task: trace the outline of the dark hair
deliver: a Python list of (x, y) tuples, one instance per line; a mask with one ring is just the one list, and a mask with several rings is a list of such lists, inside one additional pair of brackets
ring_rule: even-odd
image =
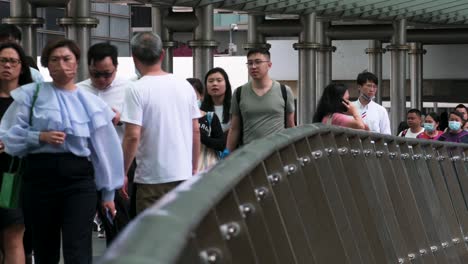
[(187, 78), (187, 80), (202, 97), (204, 94), (204, 88), (202, 83), (200, 79), (196, 78)]
[(270, 52), (266, 49), (257, 48), (253, 48), (248, 50), (247, 57), (248, 57), (254, 54), (260, 54), (265, 55), (269, 60), (271, 57), (271, 56)]
[(33, 82), (29, 65), (26, 54), (25, 53), (22, 47), (16, 43), (10, 42), (6, 42), (8, 43), (1, 44), (0, 47), (0, 51), (7, 48), (11, 48), (15, 50), (18, 54), (21, 62), (21, 71), (19, 76), (18, 83), (19, 86), (27, 84)]
[(369, 81), (375, 83), (373, 84), (378, 85), (378, 78), (372, 73), (367, 71), (367, 70), (358, 74), (357, 79), (357, 84), (362, 86), (363, 85), (367, 82)]
[(118, 51), (116, 47), (116, 46), (110, 44), (105, 42), (101, 43), (98, 43), (91, 46), (88, 51), (87, 56), (88, 62), (88, 66), (95, 62), (100, 61), (101, 61), (107, 57), (110, 57), (114, 66), (118, 66)]
[(420, 117), (422, 116), (422, 114), (420, 110), (414, 108), (409, 110), (408, 110), (407, 114), (413, 113)]
[(347, 88), (344, 84), (332, 83), (326, 86), (320, 99), (318, 103), (316, 111), (313, 118), (313, 122), (322, 122), (322, 120), (326, 115), (334, 113), (342, 113), (347, 111), (346, 107), (343, 105), (342, 100)]
[[(224, 69), (217, 67), (210, 70), (206, 73), (204, 82), (206, 88), (207, 84), (208, 76), (215, 73), (219, 73), (223, 76), (225, 83), (225, 87), (226, 89), (223, 104), (223, 114), (222, 123), (227, 124), (230, 120), (230, 111), (232, 94), (232, 90), (228, 75)], [(206, 92), (200, 109), (205, 112), (214, 111), (214, 103), (212, 97)]]
[(462, 122), (461, 128), (462, 126), (462, 129), (464, 125), (467, 120), (465, 120), (464, 115), (464, 114), (458, 111), (451, 111), (449, 115), (449, 116), (452, 115), (452, 114), (457, 116), (461, 118)]
[(10, 37), (16, 40), (21, 41), (22, 35), (20, 30), (17, 26), (10, 24), (0, 24), (0, 40), (10, 38)]
[(440, 121), (440, 117), (436, 114), (438, 113), (432, 112), (430, 113), (426, 116), (430, 116), (436, 123), (439, 123)]
[(63, 38), (58, 38), (60, 39), (56, 39), (49, 41), (42, 51), (41, 60), (40, 59), (42, 67), (48, 67), (49, 58), (51, 53), (56, 49), (58, 48), (65, 47), (69, 49), (74, 55), (77, 61), (81, 60), (80, 59), (81, 53), (80, 49), (76, 43), (72, 40), (67, 39)]
[(468, 111), (468, 108), (463, 104), (459, 104), (454, 108), (456, 109), (463, 108)]

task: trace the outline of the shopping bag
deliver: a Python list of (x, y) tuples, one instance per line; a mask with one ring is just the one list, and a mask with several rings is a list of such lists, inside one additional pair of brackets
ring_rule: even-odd
[(20, 204), (20, 199), (22, 176), (22, 171), (21, 160), (20, 158), (18, 166), (15, 172), (13, 172), (13, 167), (15, 159), (12, 158), (9, 171), (3, 173), (1, 189), (0, 190), (0, 207), (5, 208), (13, 209), (14, 208), (18, 208)]

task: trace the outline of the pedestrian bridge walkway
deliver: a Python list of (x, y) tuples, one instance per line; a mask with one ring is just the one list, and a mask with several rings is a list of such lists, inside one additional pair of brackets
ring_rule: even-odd
[(281, 264), (300, 263), (335, 264), (350, 263), (468, 263), (468, 213), (467, 209), (468, 185), (468, 145), (406, 139), (320, 125), (308, 125), (284, 131), (274, 136), (260, 140), (240, 149), (208, 173), (185, 182), (156, 205), (141, 215), (124, 231), (102, 259), (100, 263), (274, 263)]

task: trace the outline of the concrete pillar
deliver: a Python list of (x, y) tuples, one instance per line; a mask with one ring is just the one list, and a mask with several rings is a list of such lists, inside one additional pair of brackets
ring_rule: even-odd
[(157, 34), (160, 36), (163, 43), (163, 47), (165, 51), (165, 56), (162, 63), (162, 68), (167, 72), (173, 73), (173, 48), (177, 47), (177, 42), (173, 41), (172, 33), (164, 23), (164, 17), (167, 17), (168, 10), (159, 8), (160, 7), (152, 6), (152, 32)]
[(332, 57), (332, 53), (337, 49), (331, 45), (331, 41), (329, 37), (327, 37), (326, 32), (330, 26), (330, 22), (321, 20), (316, 20), (316, 41), (320, 46), (317, 51), (317, 61), (316, 69), (317, 73), (316, 88), (316, 100), (317, 104), (321, 96), (325, 87), (331, 83), (332, 77), (332, 62), (331, 64)]
[(44, 23), (44, 19), (36, 17), (36, 8), (31, 5), (27, 0), (10, 0), (10, 17), (2, 19), (2, 23), (8, 24), (12, 24), (16, 25), (20, 27), (22, 32), (22, 39), (21, 44), (24, 49), (26, 54), (31, 56), (36, 60), (37, 56), (36, 37), (37, 27), (42, 25)]
[(213, 68), (213, 48), (217, 47), (217, 42), (213, 40), (214, 29), (213, 24), (213, 5), (210, 4), (196, 9), (195, 11), (199, 24), (195, 29), (194, 34), (194, 40), (189, 42), (189, 46), (192, 47), (193, 53), (193, 77), (203, 80), (205, 75), (207, 71)]
[(66, 13), (67, 17), (58, 19), (58, 24), (65, 27), (66, 37), (77, 42), (82, 54), (76, 79), (77, 82), (86, 79), (88, 75), (88, 71), (87, 58), (86, 54), (90, 46), (91, 28), (97, 26), (99, 22), (96, 18), (90, 17), (91, 1), (89, 0), (70, 0), (66, 8)]
[(423, 106), (422, 98), (423, 80), (423, 55), (427, 52), (423, 48), (421, 43), (410, 43), (409, 58), (410, 56), (410, 86), (411, 104), (411, 108), (415, 108), (421, 110), (422, 110)]
[(382, 104), (382, 91), (381, 87), (383, 81), (382, 76), (382, 55), (386, 50), (382, 48), (382, 44), (381, 41), (377, 40), (369, 40), (369, 46), (365, 51), (367, 55), (368, 53), (368, 71), (371, 72), (376, 75), (378, 79), (379, 87), (377, 91), (375, 100), (378, 104)]
[(312, 123), (314, 113), (316, 109), (316, 102), (317, 98), (316, 93), (316, 53), (315, 49), (319, 48), (320, 44), (316, 43), (316, 13), (311, 13), (300, 17), (303, 25), (303, 30), (300, 36), (299, 43), (295, 43), (293, 47), (299, 51), (299, 79), (297, 120), (299, 125), (303, 124)]
[(391, 106), (390, 117), (392, 132), (394, 136), (397, 132), (398, 124), (406, 119), (406, 98), (405, 94), (406, 76), (406, 53), (409, 47), (406, 44), (406, 19), (401, 19), (393, 23), (394, 32), (391, 45), (386, 48), (391, 52), (391, 63), (390, 96)]

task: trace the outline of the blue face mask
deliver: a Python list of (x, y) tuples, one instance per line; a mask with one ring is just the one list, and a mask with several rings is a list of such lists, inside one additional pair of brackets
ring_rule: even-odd
[(461, 123), (457, 121), (449, 121), (449, 129), (453, 131), (458, 131), (461, 127)]
[(369, 102), (373, 100), (375, 97), (375, 96), (370, 97), (363, 93), (362, 92), (360, 96), (366, 101), (370, 101)]
[(425, 131), (431, 132), (435, 131), (435, 127), (433, 123), (424, 123), (424, 127)]

